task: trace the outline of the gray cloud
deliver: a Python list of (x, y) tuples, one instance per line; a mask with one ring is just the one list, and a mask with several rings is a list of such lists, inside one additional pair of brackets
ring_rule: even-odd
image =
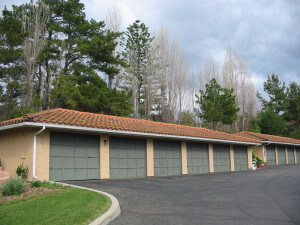
[[(175, 38), (181, 43), (187, 60), (190, 66), (195, 69), (199, 68), (209, 57), (213, 57), (220, 62), (222, 62), (226, 48), (230, 48), (248, 62), (250, 70), (253, 74), (256, 87), (261, 93), (262, 89), (262, 81), (267, 80), (267, 75), (273, 73), (278, 74), (281, 80), (287, 83), (294, 81), (300, 83), (300, 6), (299, 1), (287, 0), (280, 0), (271, 1), (267, 0), (257, 1), (246, 0), (242, 1), (233, 0), (229, 1), (222, 0), (218, 1), (180, 0), (167, 1), (151, 0), (115, 0), (114, 2), (107, 0), (84, 0), (82, 1), (86, 6), (87, 17), (104, 20), (107, 7), (113, 4), (120, 8), (125, 21), (124, 28), (136, 19), (140, 19), (155, 33), (162, 25), (167, 29), (171, 37)], [(5, 0), (0, 3), (1, 8), (12, 3), (27, 2), (20, 0)]]

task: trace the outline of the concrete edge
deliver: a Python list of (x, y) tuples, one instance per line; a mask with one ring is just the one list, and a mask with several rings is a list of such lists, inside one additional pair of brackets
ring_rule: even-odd
[(107, 212), (106, 212), (102, 215), (92, 222), (91, 221), (90, 225), (106, 225), (108, 224), (121, 214), (121, 210), (120, 208), (119, 201), (112, 195), (108, 193), (100, 191), (93, 189), (83, 187), (69, 184), (58, 182), (49, 181), (49, 183), (72, 187), (76, 188), (83, 189), (96, 192), (104, 195), (111, 199), (111, 206)]

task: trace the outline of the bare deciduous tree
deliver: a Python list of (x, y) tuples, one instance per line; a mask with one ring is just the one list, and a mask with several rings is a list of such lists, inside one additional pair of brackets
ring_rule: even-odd
[[(27, 87), (24, 93), (24, 105), (28, 108), (32, 108), (33, 94), (33, 86), (35, 75), (37, 70), (36, 66), (38, 57), (43, 49), (46, 43), (46, 38), (45, 34), (46, 30), (46, 25), (49, 19), (50, 14), (48, 6), (42, 2), (39, 2), (35, 4), (32, 1), (30, 5), (28, 11), (23, 10), (23, 31), (29, 35), (25, 38), (23, 46), (23, 56), (26, 66), (26, 78), (25, 82)], [(40, 65), (39, 69), (40, 97), (41, 99), (43, 96), (43, 92), (45, 81), (45, 73)]]

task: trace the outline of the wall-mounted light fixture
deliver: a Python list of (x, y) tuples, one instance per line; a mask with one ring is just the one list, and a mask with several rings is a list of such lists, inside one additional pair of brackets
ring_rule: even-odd
[(104, 141), (104, 145), (107, 145), (108, 144), (108, 140), (105, 139)]

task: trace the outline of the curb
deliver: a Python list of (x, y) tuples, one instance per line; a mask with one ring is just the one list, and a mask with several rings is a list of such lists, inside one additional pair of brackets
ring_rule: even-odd
[(112, 203), (110, 208), (109, 209), (109, 210), (92, 222), (88, 225), (106, 225), (108, 224), (121, 214), (121, 211), (119, 203), (117, 199), (112, 195), (108, 193), (100, 191), (93, 189), (83, 187), (69, 184), (58, 182), (49, 181), (49, 183), (53, 183), (58, 184), (63, 186), (67, 186), (76, 188), (83, 189), (96, 192), (102, 194), (106, 196), (110, 199)]

